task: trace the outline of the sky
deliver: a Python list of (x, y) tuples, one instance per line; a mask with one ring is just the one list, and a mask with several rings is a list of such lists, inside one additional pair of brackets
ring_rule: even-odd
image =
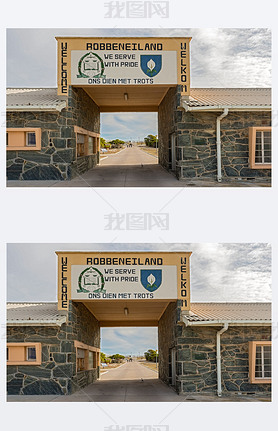
[[(181, 36), (191, 36), (191, 87), (271, 87), (271, 30), (262, 28), (240, 29), (211, 28), (157, 29), (123, 29), (112, 28), (108, 29), (7, 29), (7, 87), (56, 87), (56, 43), (55, 36), (61, 35), (73, 36), (77, 35), (96, 36), (164, 36), (170, 37)], [(113, 113), (111, 114), (101, 114), (101, 135), (106, 139), (141, 140), (149, 134), (157, 134), (157, 113)]]
[[(8, 244), (7, 255), (7, 300), (13, 302), (56, 301), (57, 284), (56, 257), (55, 251), (61, 250), (130, 251), (176, 251), (180, 250), (192, 251), (191, 262), (191, 302), (271, 302), (271, 245), (263, 243), (253, 243), (227, 244), (218, 243), (158, 244), (30, 244)], [(150, 348), (157, 349), (157, 328), (102, 328), (101, 335), (101, 349), (107, 354), (119, 353), (127, 355), (132, 354), (136, 355), (141, 354)]]

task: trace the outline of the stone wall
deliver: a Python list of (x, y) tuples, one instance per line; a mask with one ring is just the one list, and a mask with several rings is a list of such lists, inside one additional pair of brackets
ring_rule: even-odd
[[(216, 141), (216, 119), (220, 112), (186, 112), (180, 107), (181, 101), (180, 86), (169, 89), (159, 106), (158, 113), (159, 145), (159, 163), (167, 169), (170, 168), (170, 134), (175, 132), (176, 142), (176, 174), (178, 179), (199, 178), (207, 178), (216, 180), (217, 172)], [(271, 112), (261, 112), (230, 112), (221, 122), (221, 134), (222, 174), (224, 180), (235, 179), (257, 180), (269, 182), (271, 175), (271, 169), (249, 169), (249, 127), (262, 126), (271, 126)]]
[(176, 303), (170, 303), (161, 317), (159, 321), (158, 330), (159, 361), (159, 378), (167, 384), (170, 384), (171, 376), (171, 368), (170, 364), (171, 360), (170, 353), (170, 349), (176, 347), (177, 325), (177, 321), (179, 320), (180, 310)]
[(7, 390), (9, 395), (22, 394), (30, 395), (39, 394), (69, 394), (95, 381), (99, 376), (99, 367), (96, 369), (76, 372), (76, 353), (74, 345), (74, 340), (76, 340), (95, 347), (100, 347), (100, 331), (98, 322), (85, 306), (81, 303), (70, 303), (70, 308), (68, 314), (68, 322), (59, 327), (54, 327), (19, 326), (7, 327), (7, 342), (38, 342), (42, 343), (42, 361), (41, 365), (11, 365), (7, 366)]
[[(95, 318), (82, 303), (69, 301), (69, 325), (72, 330), (72, 339), (94, 347), (100, 348), (100, 329), (98, 321)], [(100, 372), (99, 367), (96, 369), (82, 371), (76, 372), (76, 357), (73, 340), (71, 348), (74, 353), (74, 361), (75, 365), (73, 369), (73, 373), (71, 383), (69, 390), (70, 393), (80, 389), (97, 380)]]
[[(216, 143), (216, 119), (219, 113), (207, 112), (178, 112), (179, 122), (176, 123), (177, 143), (177, 174), (178, 178), (216, 178), (217, 172)], [(248, 128), (258, 126), (271, 126), (271, 112), (229, 112), (227, 116), (221, 122), (221, 136), (222, 174), (224, 180), (231, 178), (261, 180), (271, 178), (271, 169), (249, 169), (249, 145)]]
[(42, 343), (42, 361), (41, 365), (11, 365), (7, 366), (7, 391), (9, 395), (22, 394), (26, 395), (41, 394), (67, 394), (71, 386), (71, 379), (73, 370), (75, 366), (75, 360), (71, 346), (72, 340), (71, 328), (64, 324), (60, 327), (49, 327), (21, 326), (7, 327), (7, 342), (38, 342)]
[(71, 126), (68, 129), (67, 124), (69, 120), (67, 117), (67, 110), (64, 109), (60, 112), (7, 112), (7, 128), (23, 127), (28, 128), (37, 127), (42, 129), (41, 142), (41, 150), (37, 150), (7, 151), (7, 180), (61, 180), (68, 179), (68, 171), (75, 154), (75, 149), (76, 145)]
[[(215, 393), (217, 388), (216, 359), (216, 332), (221, 328), (213, 327), (187, 327), (179, 326), (177, 342), (177, 390), (179, 393), (198, 392), (210, 392)], [(267, 392), (271, 391), (271, 384), (250, 384), (249, 382), (248, 341), (254, 341), (271, 340), (271, 327), (244, 327), (229, 327), (227, 331), (221, 335), (222, 375), (222, 388), (224, 393), (233, 393), (237, 392), (246, 393), (254, 393)]]
[[(100, 133), (100, 113), (99, 108), (83, 89), (70, 87), (69, 89), (68, 108), (69, 116), (71, 113), (71, 120), (72, 124), (82, 128), (96, 133)], [(95, 167), (99, 162), (99, 151), (97, 154), (82, 156), (77, 158), (75, 157), (70, 167), (69, 177), (72, 178), (87, 171), (91, 168)]]
[(76, 138), (74, 130), (74, 126), (78, 126), (90, 131), (99, 133), (100, 129), (100, 116), (98, 107), (82, 88), (69, 88), (68, 106), (60, 112), (7, 112), (6, 128), (30, 128), (34, 127), (41, 128), (42, 133), (41, 146), (41, 150), (37, 150), (7, 151), (7, 176), (8, 180), (67, 180), (95, 166), (99, 161), (99, 153), (92, 155), (80, 157), (76, 160)]
[(180, 94), (176, 89), (180, 87), (174, 87), (169, 89), (159, 106), (158, 111), (158, 151), (159, 163), (167, 169), (170, 169), (170, 146), (171, 144), (170, 139), (170, 134), (176, 132), (175, 124), (179, 119), (179, 112), (176, 107), (179, 106), (180, 100)]

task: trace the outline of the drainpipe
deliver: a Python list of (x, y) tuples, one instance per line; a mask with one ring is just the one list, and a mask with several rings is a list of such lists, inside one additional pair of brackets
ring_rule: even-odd
[(216, 122), (216, 136), (217, 156), (217, 181), (220, 182), (222, 181), (221, 162), (221, 147), (220, 128), (220, 123), (222, 119), (228, 115), (228, 108), (224, 108), (223, 113), (219, 116), (217, 117)]
[(228, 328), (228, 323), (224, 323), (224, 325), (222, 329), (217, 332), (216, 337), (216, 349), (217, 369), (217, 394), (220, 398), (222, 394), (222, 386), (221, 381), (222, 383), (221, 376), (221, 350), (220, 337)]

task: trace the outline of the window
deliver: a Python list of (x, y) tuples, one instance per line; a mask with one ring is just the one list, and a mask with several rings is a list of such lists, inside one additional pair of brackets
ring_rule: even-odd
[(7, 365), (41, 365), (41, 343), (7, 343)]
[(95, 369), (99, 366), (100, 350), (101, 349), (91, 346), (90, 346), (75, 340), (74, 345), (76, 349), (76, 368), (77, 372), (82, 371), (93, 369)]
[(77, 371), (82, 371), (86, 369), (85, 356), (86, 358), (86, 351), (85, 349), (77, 348), (77, 353), (76, 351), (77, 359)]
[(249, 164), (252, 169), (264, 169), (271, 168), (271, 127), (260, 127), (262, 128), (254, 127), (250, 127), (249, 130)]
[(33, 129), (25, 128), (7, 128), (6, 135), (6, 142), (7, 150), (41, 150), (41, 129), (37, 128), (31, 128)]
[(88, 154), (93, 154), (94, 152), (94, 140), (95, 138), (91, 136), (88, 136)]
[(85, 135), (83, 134), (77, 133), (77, 157), (84, 156), (85, 154)]
[(36, 361), (36, 348), (34, 347), (27, 347), (26, 350), (27, 351), (27, 355), (26, 360), (29, 361)]
[(271, 383), (271, 342), (267, 341), (263, 341), (259, 342), (255, 341), (249, 343), (249, 375), (251, 383)]
[(91, 369), (95, 368), (94, 363), (94, 353), (96, 352), (90, 351), (89, 350), (89, 355), (88, 368)]
[(99, 150), (100, 139), (100, 135), (97, 133), (89, 131), (80, 127), (75, 126), (74, 129), (76, 136), (77, 147), (76, 152), (77, 157), (81, 157), (89, 155), (97, 154)]
[(26, 146), (32, 146), (32, 147), (36, 146), (36, 133), (34, 132), (27, 132), (26, 135)]

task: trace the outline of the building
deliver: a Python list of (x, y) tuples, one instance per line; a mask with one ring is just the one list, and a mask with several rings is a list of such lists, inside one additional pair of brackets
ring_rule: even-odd
[[(7, 310), (7, 387), (8, 394), (68, 394), (95, 381), (99, 376), (100, 352), (100, 341), (99, 326), (97, 321), (83, 304), (73, 304), (68, 312), (58, 311), (56, 303), (8, 303)], [(78, 323), (81, 318), (82, 324)]]
[[(271, 175), (271, 88), (190, 88), (190, 38), (57, 38), (58, 50), (58, 88), (7, 89), (7, 179), (12, 180), (69, 180), (99, 164), (100, 112), (158, 112), (158, 135), (159, 163), (168, 170), (174, 172), (178, 179), (213, 179), (219, 182), (232, 180), (270, 183)], [(117, 59), (127, 55), (138, 61), (128, 62), (109, 61)], [(148, 69), (148, 60), (155, 64), (154, 69)]]
[(7, 89), (7, 178), (11, 180), (67, 180), (87, 171), (99, 162), (100, 129), (99, 110), (96, 104), (92, 101), (84, 90), (79, 88), (71, 89), (68, 96), (57, 96), (57, 88), (46, 88), (42, 89)]
[(181, 394), (205, 392), (219, 395), (233, 393), (252, 394), (267, 393), (271, 391), (271, 303), (190, 303), (190, 252), (111, 252), (58, 252), (58, 303), (7, 303), (7, 352), (8, 394), (69, 394), (95, 381), (99, 377), (100, 355), (100, 327), (158, 327), (159, 369), (159, 378)]

